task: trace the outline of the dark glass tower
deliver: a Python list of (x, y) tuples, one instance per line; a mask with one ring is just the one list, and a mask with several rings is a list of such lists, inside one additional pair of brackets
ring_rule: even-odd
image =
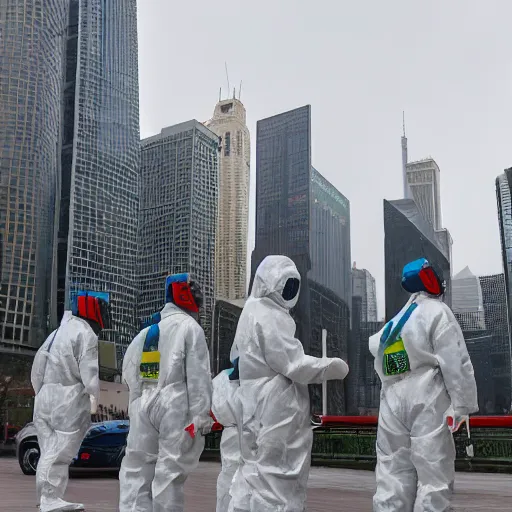
[(450, 282), (451, 278), (449, 248), (442, 245), (439, 241), (431, 224), (425, 221), (414, 200), (408, 199), (392, 201), (384, 200), (385, 261), (385, 286), (386, 320), (390, 320), (405, 304), (410, 296), (401, 286), (401, 278), (403, 267), (408, 263), (418, 258), (425, 257), (442, 273), (447, 285), (447, 291), (444, 296), (444, 301), (451, 306), (451, 291)]
[(290, 257), (295, 263), (302, 277), (301, 293), (296, 309), (296, 316), (302, 320), (298, 323), (297, 334), (307, 353), (310, 348), (310, 317), (309, 310), (310, 302), (307, 275), (311, 267), (309, 248), (310, 226), (311, 140), (311, 109), (309, 105), (301, 108), (259, 121), (257, 125), (256, 169), (256, 215), (255, 248), (252, 255), (251, 286), (257, 268), (267, 255), (280, 254)]
[(58, 177), (61, 91), (64, 39), (66, 33), (68, 0), (0, 0), (0, 350), (21, 352), (24, 348), (36, 350), (45, 339), (50, 319), (50, 306), (56, 186)]
[[(306, 353), (316, 356), (322, 356), (322, 328), (327, 330), (328, 356), (347, 357), (350, 322), (351, 284), (350, 261), (350, 213), (348, 200), (315, 170), (311, 166), (311, 112), (310, 105), (257, 122), (256, 173), (256, 241), (252, 257), (251, 286), (257, 267), (267, 255), (280, 254), (290, 257), (295, 263), (302, 277), (301, 292), (297, 306), (292, 312), (297, 325), (297, 336), (303, 344)], [(342, 382), (329, 383), (328, 413), (341, 415), (345, 409), (344, 387)], [(313, 387), (311, 396), (313, 412), (322, 412), (320, 387)]]
[(136, 271), (139, 176), (139, 128), (136, 0), (69, 0), (69, 16), (63, 102), (62, 171), (59, 211), (57, 272), (58, 276), (56, 316), (60, 317), (69, 306), (70, 292), (80, 288), (110, 292), (113, 317), (113, 330), (101, 333), (104, 340), (115, 342), (118, 348), (118, 360), (137, 331), (136, 315), (137, 287)]

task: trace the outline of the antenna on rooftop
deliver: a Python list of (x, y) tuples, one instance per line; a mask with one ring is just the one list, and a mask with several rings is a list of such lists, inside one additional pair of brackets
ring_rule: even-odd
[(405, 139), (406, 135), (405, 120), (405, 113), (403, 110), (403, 136)]
[(241, 101), (241, 95), (242, 85), (242, 81), (240, 81), (239, 92), (239, 101)]
[(229, 95), (230, 86), (229, 82), (229, 78), (228, 71), (227, 62), (225, 62), (225, 69), (227, 81), (227, 86), (228, 93)]

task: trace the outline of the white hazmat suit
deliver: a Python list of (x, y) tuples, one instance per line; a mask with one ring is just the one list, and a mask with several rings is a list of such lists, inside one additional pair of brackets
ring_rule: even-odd
[(212, 412), (217, 420), (224, 428), (222, 432), (220, 447), (222, 469), (217, 481), (217, 501), (216, 512), (227, 512), (231, 501), (230, 490), (234, 476), (241, 464), (240, 439), (236, 421), (238, 402), (238, 396), (237, 392), (239, 385), (239, 380), (229, 380), (232, 369), (223, 371), (213, 379)]
[(282, 256), (268, 256), (257, 269), (251, 295), (242, 312), (238, 325), (231, 359), (235, 358), (234, 352), (239, 351), (240, 386), (239, 391), (242, 418), (241, 425), (242, 466), (233, 483), (230, 510), (258, 512), (300, 512), (304, 510), (313, 436), (310, 420), (310, 403), (308, 385), (334, 379), (343, 379), (348, 373), (348, 365), (339, 358), (317, 358), (305, 355), (301, 342), (295, 338), (296, 325), (288, 311), (297, 304), (299, 289), (288, 301), (283, 297), (291, 279), (300, 284), (300, 275), (295, 265), (289, 258)]
[[(139, 369), (146, 335), (149, 329), (144, 329), (132, 342), (126, 352), (123, 362), (123, 377), (129, 388), (129, 408), (130, 426), (125, 457), (122, 462), (120, 476), (120, 512), (184, 512), (184, 484), (188, 474), (196, 468), (205, 443), (201, 431), (211, 427), (210, 411), (212, 388), (208, 350), (203, 330), (193, 318), (172, 303), (168, 303), (161, 312), (158, 347), (160, 354), (160, 368), (158, 380), (148, 381), (141, 378)], [(194, 424), (196, 434), (193, 438), (184, 428)]]
[(383, 368), (383, 353), (380, 349), (382, 334), (386, 338), (386, 325), (381, 331), (370, 338), (369, 347), (375, 358), (375, 368), (382, 382), (382, 386), (377, 441), (377, 467), (376, 472), (377, 488), (373, 504), (373, 512), (442, 512), (449, 511), (455, 474), (455, 449), (453, 437), (447, 425), (447, 416), (452, 409), (456, 418), (466, 416), (478, 410), (476, 384), (472, 366), (461, 330), (450, 308), (439, 299), (424, 292), (419, 292), (412, 295), (408, 302), (392, 321), (394, 325), (409, 316), (397, 338), (407, 354), (409, 370), (399, 375), (385, 375)]
[(73, 315), (68, 310), (64, 315), (58, 330), (51, 334), (36, 354), (32, 368), (31, 381), (36, 394), (34, 408), (34, 423), (36, 428), (40, 450), (40, 457), (37, 468), (36, 483), (41, 512), (72, 510), (82, 510), (84, 505), (67, 503), (62, 499), (67, 488), (69, 465), (77, 454), (91, 423), (91, 405), (94, 409), (99, 397), (98, 356), (98, 337), (86, 321)]

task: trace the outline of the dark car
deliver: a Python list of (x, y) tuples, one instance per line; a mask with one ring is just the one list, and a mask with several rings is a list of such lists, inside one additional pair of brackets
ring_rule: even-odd
[[(112, 420), (93, 424), (87, 433), (77, 455), (70, 465), (70, 470), (80, 470), (119, 471), (120, 465), (125, 452), (126, 442), (129, 429), (129, 420)], [(36, 430), (33, 423), (28, 423), (16, 436), (17, 457), (22, 471), (27, 475), (35, 475), (40, 453)]]

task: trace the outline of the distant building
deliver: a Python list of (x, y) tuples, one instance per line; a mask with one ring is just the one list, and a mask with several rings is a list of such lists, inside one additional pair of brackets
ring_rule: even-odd
[(470, 269), (467, 267), (452, 278), (452, 310), (456, 317), (463, 331), (471, 331), (486, 330), (486, 325), (481, 284), (479, 278), (471, 273)]
[(361, 297), (361, 322), (377, 322), (377, 305), (376, 284), (375, 279), (367, 269), (357, 269), (355, 261), (352, 268), (352, 293), (353, 297)]
[(404, 199), (392, 201), (384, 200), (385, 261), (385, 280), (386, 320), (392, 319), (404, 305), (410, 296), (401, 286), (401, 276), (403, 268), (406, 264), (418, 258), (425, 257), (441, 272), (447, 286), (443, 300), (451, 307), (451, 282), (450, 255), (446, 248), (439, 243), (432, 225), (425, 220), (414, 200)]
[(512, 411), (512, 371), (511, 367), (512, 361), (512, 352), (508, 319), (506, 286), (504, 274), (493, 275), (480, 277), (485, 318), (487, 330), (492, 337), (491, 348), (487, 347), (487, 353), (491, 352), (492, 374), (495, 392), (494, 409), (499, 415), (504, 411)]
[(440, 194), (440, 170), (436, 162), (431, 157), (417, 162), (408, 162), (406, 166), (407, 182), (408, 187), (412, 196), (406, 198), (414, 199), (420, 211), (426, 220), (437, 230), (442, 229), (441, 203)]
[(214, 303), (215, 275), (214, 270), (218, 196), (218, 136), (197, 121), (193, 120), (161, 130), (160, 134), (143, 140), (141, 154), (141, 204), (139, 228), (139, 268), (140, 284), (139, 315), (141, 321), (145, 321), (156, 311), (162, 308), (165, 296), (164, 284), (166, 275), (188, 271), (201, 287), (204, 295), (204, 307), (202, 311), (201, 322), (208, 340), (210, 340)]
[(0, 251), (0, 351), (33, 354), (45, 340), (51, 321), (52, 266), (54, 239), (55, 191), (57, 186), (60, 161), (59, 147), (61, 116), (62, 71), (65, 60), (64, 46), (68, 19), (67, 11), (69, 0), (27, 0), (23, 2), (0, 0)]
[(302, 277), (302, 285), (299, 300), (296, 309), (301, 320), (297, 327), (297, 334), (303, 343), (307, 354), (310, 349), (310, 300), (307, 276), (311, 267), (310, 250), (310, 212), (311, 178), (311, 106), (306, 106), (262, 120), (257, 122), (256, 171), (256, 210), (255, 247), (252, 254), (251, 287), (256, 269), (266, 256), (272, 254), (282, 254), (291, 258), (295, 263)]
[[(256, 156), (256, 221), (255, 248), (252, 255), (251, 286), (257, 267), (266, 256), (272, 254), (284, 254), (295, 262), (302, 278), (301, 293), (293, 315), (297, 324), (297, 337), (302, 341), (306, 354), (321, 355), (321, 330), (328, 330), (328, 356), (347, 353), (350, 318), (351, 286), (350, 263), (350, 213), (348, 200), (341, 194), (311, 166), (311, 111), (309, 105), (258, 122)], [(345, 407), (343, 386), (334, 383), (330, 388), (328, 411), (333, 414), (343, 414)], [(312, 388), (312, 410), (321, 411), (321, 396), (319, 388)]]
[(497, 177), (496, 182), (497, 203), (499, 224), (501, 243), (501, 250), (506, 292), (507, 311), (509, 336), (512, 332), (512, 168), (504, 170), (504, 173)]
[[(330, 289), (309, 279), (311, 327), (311, 345), (310, 355), (322, 357), (322, 329), (327, 330), (327, 353), (329, 357), (339, 357), (346, 361), (348, 357), (348, 350), (350, 331), (350, 310), (348, 304)], [(327, 414), (345, 414), (346, 408), (345, 381), (332, 381), (327, 384), (328, 395)], [(312, 413), (321, 414), (322, 410), (321, 396), (321, 385), (310, 386)], [(296, 322), (301, 323), (298, 315), (294, 314)]]
[(477, 277), (466, 267), (452, 279), (452, 309), (462, 329), (475, 372), (475, 376), (477, 383), (480, 414), (500, 414), (509, 410), (512, 402), (511, 387), (511, 351), (508, 330), (505, 282), (503, 274)]
[(238, 323), (244, 304), (244, 300), (231, 301), (217, 300), (215, 304), (213, 327), (212, 342), (210, 346), (210, 355), (212, 360), (211, 369), (213, 374), (216, 375), (222, 371), (231, 367), (230, 352), (235, 336)]
[(216, 243), (216, 297), (231, 300), (237, 300), (245, 298), (247, 294), (247, 255), (250, 169), (250, 135), (246, 123), (246, 111), (242, 103), (237, 98), (220, 101), (216, 106), (213, 117), (205, 125), (220, 137), (221, 143), (221, 150), (219, 154), (219, 219)]
[(78, 288), (109, 292), (113, 324), (112, 330), (101, 332), (101, 339), (116, 343), (118, 364), (121, 363), (124, 351), (137, 332), (136, 314), (137, 294), (137, 226), (139, 211), (139, 163), (140, 149), (137, 26), (136, 0), (69, 0), (69, 21), (67, 30), (62, 107), (61, 176), (57, 206), (58, 220), (56, 266), (56, 290), (54, 320), (61, 317), (70, 304), (70, 297)]
[(351, 274), (350, 205), (349, 200), (342, 194), (313, 167), (311, 173), (311, 199), (310, 246), (311, 268), (308, 275), (310, 279), (325, 287), (329, 288), (350, 306), (352, 289)]

